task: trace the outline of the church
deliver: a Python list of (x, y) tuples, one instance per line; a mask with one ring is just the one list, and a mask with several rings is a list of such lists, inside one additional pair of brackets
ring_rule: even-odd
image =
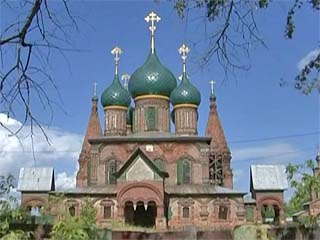
[[(202, 102), (208, 102), (208, 118), (204, 137), (198, 134), (197, 124), (198, 118), (198, 107), (201, 102), (201, 93), (192, 83), (187, 70), (187, 56), (190, 49), (183, 43), (179, 49), (182, 61), (182, 76), (179, 84), (171, 71), (158, 59), (155, 43), (155, 24), (160, 21), (160, 17), (152, 11), (145, 19), (151, 33), (151, 45), (145, 62), (130, 76), (123, 76), (124, 83), (120, 82), (119, 64), (122, 51), (118, 46), (112, 50), (115, 63), (115, 70), (112, 83), (104, 89), (100, 102), (95, 90), (92, 100), (91, 112), (80, 155), (75, 189), (60, 191), (55, 191), (54, 180), (54, 172), (52, 168), (23, 168), (20, 172), (18, 189), (22, 192), (22, 206), (29, 208), (41, 208), (50, 202), (50, 196), (62, 192), (64, 197), (59, 206), (72, 216), (79, 215), (85, 199), (89, 199), (97, 210), (97, 223), (102, 226), (109, 226), (115, 220), (126, 224), (161, 229), (183, 228), (187, 226), (206, 227), (211, 229), (230, 228), (249, 222), (261, 221), (261, 209), (267, 205), (277, 206), (279, 221), (284, 222), (284, 207), (283, 192), (287, 187), (282, 166), (255, 165), (251, 169), (251, 188), (252, 198), (243, 198), (248, 193), (235, 190), (233, 186), (233, 175), (231, 167), (231, 155), (218, 114), (213, 82), (211, 82), (211, 98)], [(104, 113), (102, 127), (98, 115), (99, 102), (101, 103)], [(53, 209), (50, 214), (55, 215)], [(271, 184), (267, 181), (274, 180)]]

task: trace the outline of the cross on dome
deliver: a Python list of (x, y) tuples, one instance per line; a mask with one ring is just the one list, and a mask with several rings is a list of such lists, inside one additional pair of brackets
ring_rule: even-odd
[(123, 82), (124, 87), (127, 88), (128, 86), (129, 81), (130, 77), (130, 75), (126, 73), (122, 75), (121, 79)]
[(151, 50), (153, 54), (154, 52), (155, 45), (154, 42), (154, 34), (156, 29), (155, 22), (159, 22), (161, 19), (156, 13), (152, 11), (152, 12), (149, 13), (144, 19), (147, 23), (151, 22), (151, 26), (149, 26), (149, 30), (151, 31)]
[(118, 68), (120, 57), (120, 56), (123, 52), (121, 48), (117, 46), (115, 47), (111, 50), (111, 54), (115, 55), (114, 56), (115, 66), (115, 73), (117, 76), (118, 72)]
[(182, 44), (178, 50), (178, 51), (181, 56), (183, 64), (183, 73), (186, 73), (186, 63), (187, 55), (190, 51), (190, 49), (186, 44)]
[(214, 86), (216, 82), (214, 80), (210, 80), (212, 81), (209, 81), (211, 88), (211, 96), (214, 96)]
[(95, 81), (93, 85), (94, 85), (94, 92), (93, 96), (96, 97), (97, 97), (97, 82)]

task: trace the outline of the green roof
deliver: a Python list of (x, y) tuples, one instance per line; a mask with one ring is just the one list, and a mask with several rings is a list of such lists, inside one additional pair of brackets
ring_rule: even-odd
[(170, 97), (170, 95), (173, 90), (177, 85), (176, 80), (173, 74), (164, 66), (160, 62), (157, 56), (156, 52), (150, 52), (147, 59), (145, 63), (133, 73), (130, 79), (128, 87), (131, 94), (133, 98), (144, 95), (149, 95), (153, 94), (165, 96)]
[(129, 92), (124, 88), (120, 82), (118, 75), (117, 73), (114, 77), (112, 84), (107, 88), (105, 90), (102, 94), (101, 99), (101, 103), (103, 107), (112, 106), (122, 106), (127, 107), (129, 106), (131, 102), (131, 98)]
[(183, 74), (183, 75), (181, 84), (173, 90), (170, 97), (171, 101), (171, 102), (174, 106), (180, 104), (193, 104), (198, 106), (199, 105), (201, 101), (201, 97), (200, 93), (197, 88), (192, 85), (186, 73)]

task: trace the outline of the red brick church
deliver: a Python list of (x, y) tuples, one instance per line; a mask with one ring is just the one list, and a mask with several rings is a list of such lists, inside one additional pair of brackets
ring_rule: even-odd
[[(152, 12), (144, 19), (150, 24), (151, 38), (151, 46), (144, 64), (139, 67), (123, 85), (119, 77), (119, 61), (122, 51), (118, 46), (112, 50), (115, 61), (115, 71), (112, 83), (104, 91), (101, 97), (101, 102), (104, 112), (103, 130), (98, 115), (98, 96), (93, 95), (91, 113), (80, 156), (75, 189), (64, 191), (64, 199), (61, 206), (72, 215), (78, 215), (85, 200), (89, 198), (97, 209), (97, 222), (101, 225), (107, 225), (114, 220), (129, 224), (160, 229), (173, 228), (180, 228), (191, 225), (199, 227), (220, 228), (231, 228), (249, 221), (261, 220), (261, 208), (269, 204), (278, 206), (278, 218), (284, 222), (283, 205), (283, 191), (286, 187), (285, 183), (279, 185), (277, 181), (269, 188), (255, 189), (256, 180), (252, 178), (252, 198), (248, 199), (244, 198), (245, 192), (240, 192), (233, 189), (233, 176), (231, 166), (231, 155), (218, 114), (216, 100), (212, 82), (208, 108), (208, 120), (204, 136), (199, 136), (197, 127), (198, 107), (201, 101), (200, 92), (192, 83), (187, 73), (186, 61), (189, 48), (184, 44), (180, 47), (179, 52), (182, 58), (182, 78), (179, 84), (171, 71), (161, 63), (157, 55), (154, 39), (156, 29), (155, 25), (161, 18)], [(21, 169), (19, 182), (22, 195), (22, 205), (30, 208), (43, 206), (50, 201), (48, 196), (55, 193), (53, 169), (40, 168)], [(252, 177), (259, 178), (254, 173), (259, 170), (269, 172), (270, 176), (274, 173), (274, 169), (269, 170), (263, 165), (253, 170)], [(42, 180), (42, 186), (23, 184), (28, 178), (32, 183), (36, 177)], [(275, 167), (283, 175), (280, 168)], [(173, 122), (174, 130), (170, 129)]]

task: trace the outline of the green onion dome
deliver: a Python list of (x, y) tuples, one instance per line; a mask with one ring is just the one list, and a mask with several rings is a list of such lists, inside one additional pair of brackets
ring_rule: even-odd
[(133, 121), (133, 114), (135, 109), (131, 106), (130, 106), (127, 112), (127, 119), (126, 121), (127, 125), (132, 125)]
[(173, 90), (177, 85), (176, 80), (173, 74), (164, 66), (160, 62), (155, 52), (154, 53), (150, 52), (147, 59), (145, 63), (133, 73), (130, 79), (128, 87), (131, 94), (133, 98), (144, 95), (159, 95), (163, 96), (170, 97), (170, 95)]
[(131, 98), (129, 92), (124, 88), (120, 82), (118, 75), (117, 73), (114, 77), (112, 84), (107, 88), (106, 88), (102, 94), (101, 99), (101, 103), (103, 107), (114, 106), (120, 106), (127, 107), (129, 106), (131, 102)]
[(171, 102), (173, 106), (181, 104), (188, 104), (199, 105), (201, 101), (201, 97), (200, 93), (196, 87), (192, 85), (186, 73), (184, 73), (182, 79), (181, 84), (172, 91), (170, 98)]

